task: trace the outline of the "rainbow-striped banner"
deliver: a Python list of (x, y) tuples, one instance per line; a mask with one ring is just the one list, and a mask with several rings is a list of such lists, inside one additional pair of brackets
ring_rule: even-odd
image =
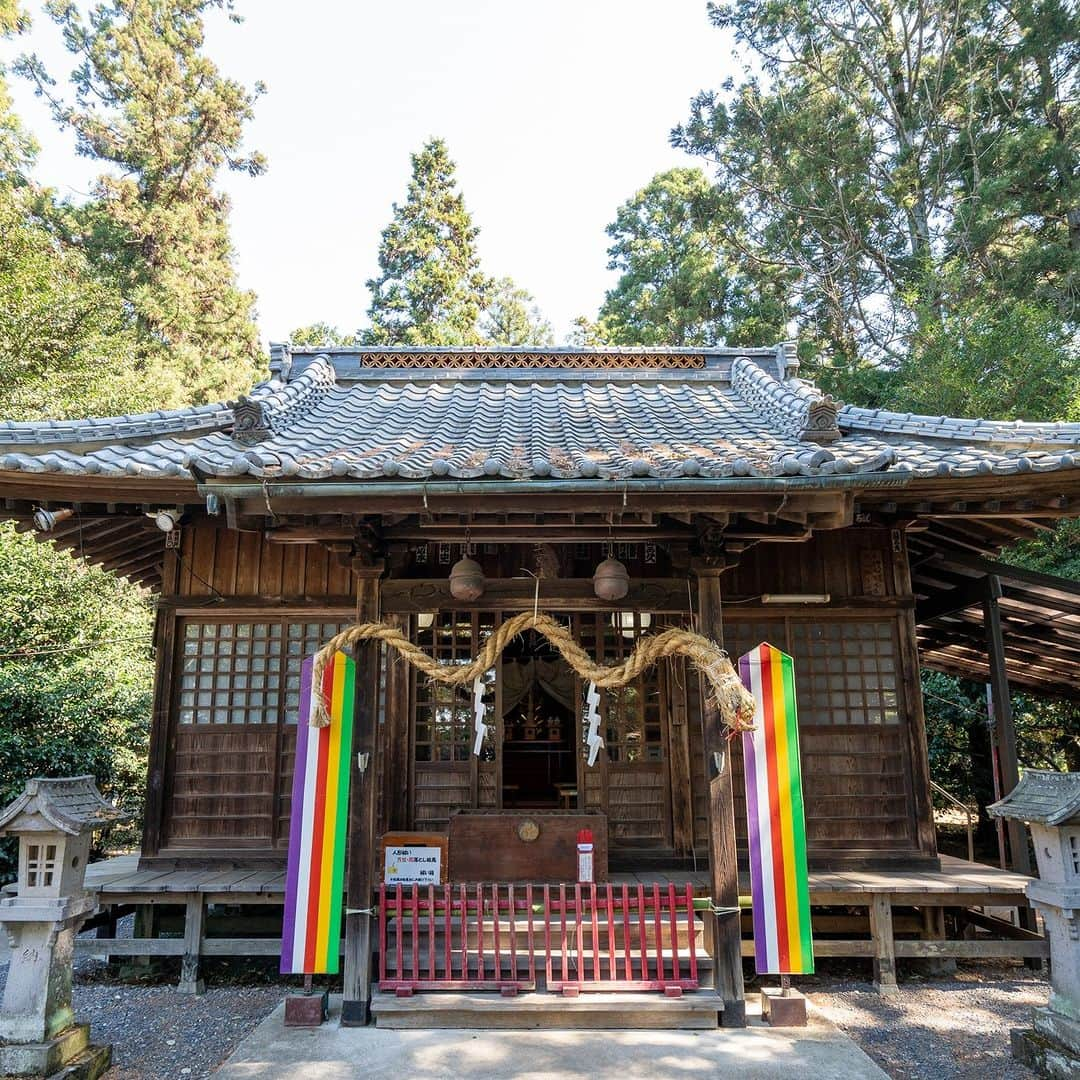
[(323, 673), (323, 692), (330, 705), (330, 725), (318, 729), (310, 725), (313, 657), (302, 664), (296, 755), (292, 794), (290, 830), (280, 972), (287, 974), (333, 974), (339, 971), (339, 955), (354, 702), (355, 662), (339, 651)]
[(792, 657), (764, 642), (739, 659), (739, 671), (743, 683), (756, 699), (754, 729), (743, 733), (744, 770), (750, 855), (756, 973), (807, 974), (814, 972), (809, 899), (806, 842), (793, 662)]

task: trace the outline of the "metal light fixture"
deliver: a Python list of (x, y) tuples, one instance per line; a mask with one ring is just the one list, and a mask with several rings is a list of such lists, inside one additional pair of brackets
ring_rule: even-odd
[(156, 525), (163, 532), (168, 533), (173, 531), (178, 528), (183, 514), (181, 509), (177, 508), (175, 509), (162, 509), (146, 516), (153, 518)]
[[(611, 615), (611, 624), (624, 638), (631, 639), (635, 636), (635, 614), (631, 612), (618, 612)], [(651, 627), (652, 615), (647, 612), (640, 612), (638, 616), (637, 628), (643, 633)]]
[(59, 523), (68, 519), (74, 515), (74, 510), (70, 508), (65, 508), (54, 511), (40, 508), (33, 514), (33, 524), (36, 531), (41, 532), (49, 532)]
[(483, 569), (476, 561), (467, 557), (459, 559), (452, 567), (449, 576), (450, 594), (456, 599), (467, 601), (475, 601), (483, 594), (486, 584)]
[(826, 604), (830, 602), (830, 594), (763, 594), (760, 601), (764, 604), (785, 604), (789, 605), (804, 604)]
[(629, 591), (629, 573), (625, 565), (615, 558), (609, 557), (598, 564), (593, 576), (594, 593), (598, 598), (608, 601), (615, 601), (623, 599)]

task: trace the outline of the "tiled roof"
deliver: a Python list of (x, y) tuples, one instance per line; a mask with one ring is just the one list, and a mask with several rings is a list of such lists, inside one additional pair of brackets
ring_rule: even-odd
[(35, 778), (27, 781), (23, 792), (4, 808), (0, 809), (0, 834), (13, 826), (17, 829), (22, 815), (39, 815), (60, 831), (74, 835), (86, 829), (95, 829), (131, 819), (131, 815), (103, 799), (91, 774), (75, 777), (53, 778)]
[(1016, 787), (1006, 797), (986, 808), (991, 816), (1054, 825), (1058, 825), (1080, 820), (1080, 773), (1062, 773), (1038, 770), (1027, 770)]
[[(113, 419), (0, 425), (0, 470), (153, 477), (353, 478), (363, 480), (494, 479), (758, 477), (857, 475), (969, 476), (1050, 471), (1080, 464), (1080, 425), (959, 420), (832, 406), (815, 387), (795, 377), (791, 354), (782, 350), (658, 350), (656, 355), (701, 355), (695, 369), (619, 367), (650, 353), (646, 350), (579, 352), (564, 350), (528, 351), (533, 367), (386, 367), (387, 350), (378, 351), (378, 367), (365, 367), (365, 350), (277, 350), (272, 366), (277, 377), (237, 403)], [(454, 351), (423, 350), (424, 355), (453, 358)], [(415, 360), (420, 350), (400, 350)], [(820, 431), (822, 416), (832, 436)]]

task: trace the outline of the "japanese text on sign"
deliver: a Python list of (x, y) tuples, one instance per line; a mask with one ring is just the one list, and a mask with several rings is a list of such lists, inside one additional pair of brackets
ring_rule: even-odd
[(439, 884), (441, 877), (441, 850), (436, 847), (410, 846), (388, 846), (385, 850), (384, 881), (387, 884), (420, 885)]

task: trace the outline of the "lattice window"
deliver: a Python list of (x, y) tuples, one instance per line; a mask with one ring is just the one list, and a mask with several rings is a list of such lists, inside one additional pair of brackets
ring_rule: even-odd
[[(663, 760), (663, 742), (659, 678), (654, 665), (625, 687), (603, 691), (600, 706), (603, 733), (609, 760), (614, 763), (628, 763)], [(579, 621), (579, 640), (587, 652), (605, 665), (620, 663), (630, 655), (638, 638), (651, 627), (651, 615), (636, 613), (617, 613), (582, 617)], [(583, 724), (583, 739), (587, 733)]]
[(55, 844), (27, 844), (26, 882), (27, 888), (45, 888), (52, 887), (57, 869), (57, 848)]
[[(414, 753), (416, 762), (466, 762), (472, 754), (474, 738), (474, 715), (471, 686), (452, 687), (417, 677), (416, 682), (416, 715)], [(440, 664), (461, 665), (469, 663), (494, 630), (496, 616), (492, 613), (443, 612), (418, 617), (417, 643)], [(494, 756), (491, 732), (495, 723), (495, 672), (493, 668), (485, 674), (485, 721), (488, 725), (488, 733), (481, 756), (488, 759)]]
[(900, 721), (899, 697), (897, 685), (897, 652), (895, 624), (887, 621), (861, 620), (836, 621), (776, 620), (747, 623), (730, 622), (725, 628), (726, 643), (733, 661), (764, 640), (786, 651), (794, 658), (798, 712), (802, 725), (898, 725)]
[(298, 718), (301, 662), (346, 624), (340, 621), (298, 622), (281, 621), (217, 622), (185, 621), (182, 625), (178, 707), (178, 719), (181, 724), (275, 724), (282, 720), (295, 724)]

